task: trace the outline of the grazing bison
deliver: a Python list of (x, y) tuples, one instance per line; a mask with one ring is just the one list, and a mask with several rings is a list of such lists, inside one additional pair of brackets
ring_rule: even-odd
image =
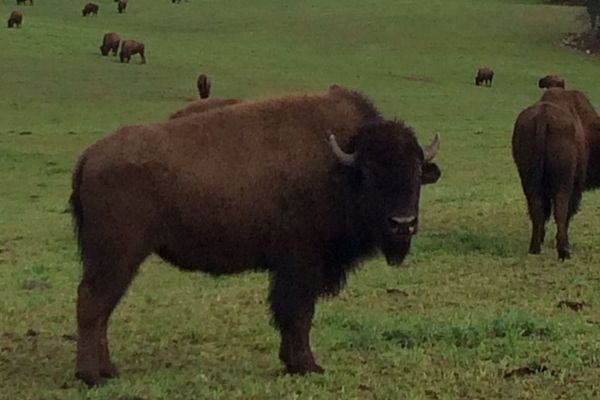
[(185, 107), (170, 115), (169, 119), (175, 119), (185, 117), (191, 115), (205, 112), (211, 110), (237, 104), (243, 101), (240, 99), (222, 99), (215, 98), (211, 99), (203, 99), (195, 101), (185, 106)]
[(127, 0), (118, 0), (118, 5), (117, 3), (118, 9), (118, 13), (121, 13), (125, 11), (127, 7)]
[(107, 56), (111, 50), (114, 56), (116, 56), (119, 48), (120, 38), (117, 34), (113, 32), (109, 32), (104, 35), (102, 43), (100, 47), (101, 52), (103, 56)]
[(211, 85), (210, 79), (204, 74), (202, 74), (198, 76), (197, 81), (197, 88), (201, 99), (205, 99), (209, 97), (210, 93)]
[(106, 333), (109, 316), (135, 276), (141, 263), (152, 253), (183, 270), (202, 271), (215, 275), (233, 274), (252, 269), (268, 271), (271, 283), (268, 297), (274, 323), (282, 335), (279, 356), (290, 373), (320, 372), (308, 340), (317, 297), (334, 295), (343, 287), (348, 273), (360, 261), (381, 248), (389, 264), (399, 265), (408, 253), (412, 236), (417, 233), (421, 185), (437, 181), (441, 171), (431, 162), (439, 146), (437, 135), (426, 149), (420, 147), (413, 131), (400, 121), (383, 119), (373, 105), (362, 95), (334, 85), (326, 92), (252, 101), (162, 123), (124, 127), (85, 150), (75, 166), (71, 204), (84, 271), (78, 288), (77, 311), (78, 334), (76, 375), (89, 385), (99, 384), (116, 373), (109, 357)]
[(547, 75), (539, 80), (538, 84), (539, 88), (544, 88), (548, 89), (552, 87), (560, 88), (565, 89), (565, 83), (563, 79), (561, 79), (556, 75)]
[(34, 1), (32, 0), (17, 0), (16, 4), (19, 5), (24, 4), (22, 5), (28, 4), (32, 6), (34, 5)]
[(483, 82), (487, 85), (485, 86), (491, 86), (494, 74), (494, 73), (491, 69), (486, 67), (483, 67), (479, 69), (475, 78), (475, 82), (476, 86), (480, 86)]
[(87, 3), (82, 10), (82, 14), (84, 17), (89, 15), (92, 14), (97, 15), (99, 8), (99, 6), (93, 3)]
[(556, 241), (558, 256), (561, 260), (570, 257), (568, 234), (569, 221), (577, 212), (583, 190), (600, 187), (600, 122), (596, 111), (582, 92), (552, 88), (545, 92), (539, 102), (521, 112), (515, 123), (512, 141), (512, 152), (520, 177), (532, 225), (532, 232), (529, 253), (539, 254), (545, 234), (545, 224), (553, 210), (557, 228)]
[(124, 40), (121, 46), (121, 50), (119, 56), (121, 62), (129, 63), (131, 56), (139, 53), (142, 61), (142, 65), (146, 63), (145, 54), (145, 47), (144, 43), (133, 40)]
[(8, 21), (8, 28), (11, 28), (15, 26), (20, 27), (22, 23), (23, 16), (21, 12), (17, 10), (14, 10), (10, 15)]

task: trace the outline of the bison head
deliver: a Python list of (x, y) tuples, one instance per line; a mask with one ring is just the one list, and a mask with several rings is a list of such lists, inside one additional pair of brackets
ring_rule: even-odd
[(400, 265), (409, 251), (412, 236), (418, 232), (418, 216), (421, 185), (437, 182), (441, 174), (437, 165), (431, 162), (439, 148), (439, 137), (436, 135), (430, 145), (424, 149), (420, 147), (412, 130), (399, 121), (382, 121), (363, 126), (350, 143), (351, 153), (343, 152), (332, 134), (329, 138), (330, 146), (338, 161), (348, 168), (350, 189), (355, 207), (354, 212), (358, 213), (361, 228), (384, 253), (389, 265)]

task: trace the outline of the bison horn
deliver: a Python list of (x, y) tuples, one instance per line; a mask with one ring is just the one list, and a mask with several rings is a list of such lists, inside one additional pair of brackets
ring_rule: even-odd
[(430, 162), (434, 158), (437, 153), (439, 149), (439, 135), (440, 134), (436, 133), (433, 138), (431, 143), (423, 150), (424, 157), (424, 161), (425, 163)]
[(346, 166), (352, 166), (355, 161), (355, 155), (346, 153), (340, 148), (333, 134), (329, 135), (329, 143), (334, 154), (336, 156), (340, 163)]

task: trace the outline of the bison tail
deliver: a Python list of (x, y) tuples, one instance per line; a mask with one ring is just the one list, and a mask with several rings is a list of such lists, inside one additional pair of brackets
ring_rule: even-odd
[(529, 187), (538, 189), (542, 186), (545, 166), (546, 142), (546, 135), (548, 127), (546, 122), (539, 119), (535, 121), (536, 126), (535, 129), (533, 159), (532, 160)]
[(80, 196), (80, 189), (82, 181), (83, 169), (85, 162), (83, 155), (76, 164), (72, 179), (72, 192), (69, 199), (70, 210), (73, 222), (73, 227), (75, 235), (77, 239), (78, 248), (80, 256), (83, 256), (82, 235), (81, 237), (82, 228), (84, 221), (83, 209)]

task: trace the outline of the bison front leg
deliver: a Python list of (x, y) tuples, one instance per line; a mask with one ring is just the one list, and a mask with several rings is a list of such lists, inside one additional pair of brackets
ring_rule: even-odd
[(322, 373), (323, 369), (316, 363), (310, 347), (310, 333), (317, 294), (315, 286), (318, 281), (307, 275), (308, 269), (299, 268), (294, 271), (278, 271), (271, 276), (271, 286), (269, 300), (274, 322), (281, 335), (281, 341), (279, 355), (280, 360), (284, 363), (288, 372), (293, 374)]

